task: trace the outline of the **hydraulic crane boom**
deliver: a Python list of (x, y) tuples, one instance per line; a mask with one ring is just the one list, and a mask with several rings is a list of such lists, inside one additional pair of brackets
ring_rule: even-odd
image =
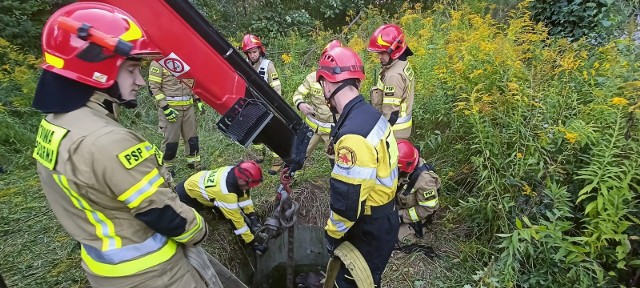
[(260, 76), (245, 59), (208, 21), (188, 0), (98, 0), (123, 9), (138, 21), (154, 45), (163, 52), (163, 57), (157, 61), (175, 76), (191, 86), (196, 95), (222, 115), (217, 125), (222, 132), (233, 140), (246, 147), (252, 143), (263, 143), (282, 158), (290, 167), (290, 173), (300, 169), (304, 161), (306, 147), (311, 136), (310, 129), (289, 105)]

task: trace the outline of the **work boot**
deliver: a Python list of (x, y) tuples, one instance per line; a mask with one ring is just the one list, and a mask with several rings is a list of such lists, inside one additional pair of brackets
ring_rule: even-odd
[(284, 161), (279, 157), (274, 157), (272, 163), (272, 165), (268, 171), (268, 174), (273, 175), (277, 175), (284, 164)]

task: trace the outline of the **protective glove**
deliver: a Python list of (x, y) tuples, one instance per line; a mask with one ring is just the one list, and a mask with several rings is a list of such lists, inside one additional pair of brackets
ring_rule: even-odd
[(263, 255), (268, 250), (268, 246), (266, 244), (262, 244), (258, 243), (254, 238), (254, 240), (249, 243), (249, 244), (253, 250), (254, 250), (257, 255)]
[(329, 234), (325, 232), (325, 237), (327, 241), (327, 251), (330, 256), (333, 256), (334, 254), (335, 249), (342, 243), (342, 240), (340, 239), (336, 239), (328, 235)]
[(413, 228), (414, 232), (419, 239), (421, 239), (424, 237), (423, 226), (421, 222), (419, 221), (417, 222), (413, 222), (408, 225), (412, 228)]
[(169, 106), (170, 105), (165, 105), (162, 109), (165, 116), (169, 122), (176, 122), (177, 120), (178, 112), (174, 109)]
[(399, 111), (395, 111), (391, 113), (388, 122), (389, 122), (391, 126), (395, 125), (399, 117)]
[(249, 224), (252, 234), (255, 234), (262, 226), (259, 219), (256, 214), (257, 213), (250, 213), (246, 216), (249, 218), (250, 222)]
[(201, 113), (199, 114), (204, 114), (205, 112), (204, 107), (205, 109), (205, 105), (200, 98), (196, 98), (195, 101), (197, 110)]

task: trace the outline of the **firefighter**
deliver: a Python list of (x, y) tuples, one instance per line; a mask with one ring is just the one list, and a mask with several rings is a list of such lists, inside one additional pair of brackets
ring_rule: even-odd
[(423, 238), (423, 227), (432, 215), (436, 212), (439, 207), (437, 190), (440, 188), (440, 179), (431, 166), (427, 164), (425, 160), (421, 158), (419, 151), (412, 143), (406, 140), (398, 140), (398, 165), (400, 173), (397, 195), (398, 205), (400, 209), (398, 211), (401, 224), (398, 240), (402, 243), (405, 238), (414, 234), (419, 238)]
[(375, 30), (369, 40), (368, 51), (377, 53), (381, 64), (381, 69), (377, 80), (377, 84), (372, 88), (370, 97), (372, 105), (382, 112), (392, 125), (394, 134), (397, 139), (407, 139), (410, 137), (412, 128), (412, 108), (414, 103), (415, 81), (415, 75), (407, 59), (414, 54), (407, 45), (404, 35), (400, 27), (394, 24), (385, 24)]
[[(33, 107), (46, 114), (39, 127), (33, 156), (37, 161), (37, 171), (47, 200), (56, 217), (66, 231), (80, 243), (82, 266), (92, 287), (205, 287), (204, 280), (185, 257), (185, 249), (201, 242), (208, 232), (202, 217), (192, 208), (182, 203), (165, 181), (166, 170), (162, 165), (162, 153), (137, 133), (118, 124), (114, 113), (118, 107), (135, 108), (137, 92), (145, 83), (140, 71), (142, 55), (159, 55), (136, 20), (120, 9), (107, 4), (82, 2), (63, 7), (50, 17), (43, 28), (42, 44), (45, 61), (33, 102)], [(120, 47), (132, 45), (132, 52), (115, 52), (113, 47), (99, 46), (99, 43), (118, 40)], [(59, 21), (70, 20), (78, 23), (78, 31), (65, 30)], [(110, 36), (106, 41), (86, 41), (100, 36), (91, 31), (98, 31)]]
[[(305, 80), (297, 89), (293, 96), (293, 101), (296, 108), (306, 115), (305, 121), (313, 131), (314, 133), (308, 145), (305, 157), (309, 157), (313, 151), (321, 141), (325, 144), (325, 148), (328, 148), (330, 142), (329, 135), (334, 122), (333, 115), (327, 106), (320, 85), (316, 80), (316, 72), (314, 71), (306, 76)], [(343, 46), (339, 40), (333, 40), (324, 48), (321, 55), (334, 48)], [(327, 154), (333, 167), (334, 162), (334, 154)]]
[[(243, 37), (242, 46), (242, 50), (247, 57), (247, 59), (252, 66), (265, 81), (281, 96), (281, 83), (279, 79), (279, 76), (272, 61), (266, 58), (266, 49), (259, 38), (256, 36), (251, 34), (247, 34)], [(272, 165), (268, 171), (269, 175), (276, 175), (284, 164), (281, 158), (276, 154), (272, 152)], [(262, 144), (260, 144), (251, 146), (258, 152), (257, 162), (262, 163), (266, 154), (268, 153), (268, 149)]]
[(181, 135), (184, 143), (186, 153), (187, 166), (192, 169), (197, 170), (201, 169), (199, 150), (199, 139), (197, 134), (196, 109), (202, 114), (204, 111), (204, 104), (201, 99), (193, 94), (190, 87), (174, 76), (166, 69), (161, 66), (158, 62), (152, 61), (149, 68), (149, 90), (154, 98), (158, 108), (159, 128), (163, 135), (162, 148), (164, 155), (163, 160), (165, 165), (173, 175), (173, 162), (177, 154), (179, 143)]
[[(327, 251), (332, 255), (343, 247), (347, 247), (347, 241), (354, 246), (365, 261), (371, 273), (366, 277), (371, 277), (376, 285), (380, 287), (381, 277), (395, 244), (399, 226), (399, 221), (394, 199), (398, 180), (397, 158), (398, 154), (396, 141), (388, 121), (382, 114), (369, 104), (359, 92), (360, 83), (365, 79), (363, 63), (357, 53), (347, 47), (338, 47), (329, 51), (320, 59), (316, 82), (320, 82), (327, 105), (334, 114), (340, 114), (340, 118), (331, 134), (336, 160), (331, 174), (330, 185), (330, 213), (325, 230), (325, 236), (328, 242)], [(354, 271), (341, 264), (335, 282), (338, 287), (356, 287), (356, 283), (362, 275), (355, 276)]]
[(266, 252), (266, 246), (257, 243), (254, 236), (261, 226), (250, 195), (250, 189), (259, 186), (262, 181), (262, 169), (255, 161), (243, 161), (234, 166), (225, 166), (214, 170), (198, 172), (176, 186), (175, 189), (181, 201), (194, 208), (215, 207), (228, 219), (232, 222), (235, 228), (234, 233), (241, 236), (245, 243), (249, 245), (259, 254)]

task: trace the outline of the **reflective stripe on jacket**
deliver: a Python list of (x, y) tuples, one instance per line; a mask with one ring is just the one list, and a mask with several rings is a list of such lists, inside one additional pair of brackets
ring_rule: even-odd
[(162, 108), (166, 105), (175, 106), (184, 106), (193, 105), (193, 93), (190, 87), (174, 76), (157, 62), (156, 61), (152, 61), (149, 68), (148, 84), (151, 92), (156, 102), (158, 108)]
[(314, 80), (316, 80), (316, 72), (309, 73), (303, 82), (294, 93), (293, 98), (294, 107), (298, 107), (299, 104), (303, 102), (309, 104), (315, 111), (315, 115), (313, 116), (318, 122), (327, 123), (330, 125), (334, 122), (332, 114), (326, 103), (320, 84)]
[(226, 166), (213, 170), (201, 171), (191, 176), (185, 181), (184, 186), (185, 190), (189, 196), (204, 205), (210, 207), (217, 206), (227, 219), (231, 220), (235, 228), (234, 233), (241, 236), (246, 243), (251, 242), (254, 238), (241, 212), (247, 214), (255, 212), (254, 205), (248, 193), (244, 193), (242, 197), (238, 197), (236, 193), (230, 192), (227, 186), (227, 179), (233, 166)]
[(414, 73), (408, 61), (394, 60), (390, 65), (382, 66), (376, 86), (372, 90), (372, 94), (382, 94), (382, 102), (379, 109), (388, 120), (392, 112), (398, 111), (398, 118), (396, 122), (393, 126), (393, 130), (402, 130), (412, 127), (412, 109), (414, 101), (415, 87), (415, 80)]
[[(252, 64), (252, 68), (259, 73), (264, 73), (260, 76), (280, 95), (282, 95), (281, 84), (278, 73), (275, 68), (273, 62), (263, 57), (261, 57), (256, 63)], [(266, 70), (263, 68), (266, 67)]]
[(340, 119), (336, 125), (336, 134), (334, 138), (335, 162), (330, 181), (330, 203), (331, 213), (325, 229), (332, 238), (340, 239), (361, 216), (370, 214), (372, 209), (389, 203), (394, 200), (398, 179), (397, 159), (398, 155), (396, 142), (387, 119), (366, 102), (362, 96), (358, 96), (350, 101), (344, 108)]
[(168, 173), (161, 163), (161, 156), (156, 148), (136, 133), (121, 126), (103, 106), (105, 95), (97, 91), (85, 106), (67, 113), (48, 114), (42, 121), (36, 140), (34, 155), (38, 162), (38, 172), (47, 200), (57, 219), (71, 236), (82, 244), (81, 256), (85, 270), (94, 275), (106, 277), (115, 277), (136, 275), (144, 270), (144, 275), (164, 274), (162, 264), (174, 256), (180, 244), (195, 245), (206, 236), (206, 226), (201, 216), (191, 208), (180, 202), (162, 176)]

